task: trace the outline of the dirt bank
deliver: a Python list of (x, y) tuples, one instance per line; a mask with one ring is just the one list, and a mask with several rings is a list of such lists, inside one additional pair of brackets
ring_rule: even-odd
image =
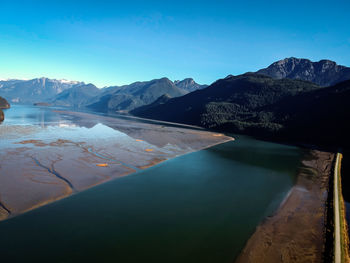
[(307, 155), (299, 172), (297, 181), (287, 198), (274, 216), (268, 218), (258, 226), (255, 232), (249, 240), (236, 262), (240, 263), (257, 262), (261, 263), (286, 262), (322, 262), (322, 257), (324, 249), (324, 228), (328, 182), (334, 157), (334, 153), (322, 152), (314, 150)]

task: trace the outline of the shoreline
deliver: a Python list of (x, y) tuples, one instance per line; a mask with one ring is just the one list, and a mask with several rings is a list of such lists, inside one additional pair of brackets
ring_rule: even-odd
[(331, 171), (334, 154), (329, 152), (323, 152), (315, 150), (309, 150), (305, 155), (301, 161), (302, 165), (299, 169), (295, 185), (291, 189), (282, 202), (275, 214), (266, 218), (259, 224), (241, 252), (234, 262), (239, 263), (259, 262), (263, 263), (286, 262), (322, 262), (324, 250), (325, 235), (326, 204), (328, 192), (328, 182)]
[(215, 132), (215, 131), (208, 129), (204, 127), (193, 125), (182, 123), (173, 122), (147, 118), (138, 117), (133, 115), (127, 114), (121, 114), (116, 112), (115, 114), (108, 115), (108, 113), (84, 110), (80, 111), (75, 111), (69, 108), (63, 109), (58, 109), (52, 108), (52, 111), (59, 113), (65, 113), (72, 114), (79, 113), (96, 115), (105, 117), (116, 118), (121, 118), (135, 120), (139, 120), (153, 123), (154, 124), (162, 124), (175, 126), (181, 128), (186, 128), (204, 131)]
[(182, 153), (169, 158), (161, 159), (154, 159), (149, 163), (143, 166), (138, 166), (138, 170), (131, 171), (123, 173), (116, 177), (110, 177), (90, 185), (85, 186), (82, 190), (78, 191), (74, 191), (69, 193), (65, 193), (59, 196), (56, 196), (52, 198), (49, 198), (38, 203), (33, 204), (32, 206), (25, 209), (19, 212), (13, 213), (12, 212), (8, 213), (4, 213), (3, 209), (0, 205), (0, 222), (5, 221), (24, 214), (32, 211), (39, 208), (56, 202), (64, 199), (73, 195), (79, 194), (79, 193), (90, 189), (104, 184), (118, 179), (125, 176), (134, 175), (138, 173), (165, 162), (176, 158), (182, 156), (192, 153), (200, 151), (222, 144), (230, 142), (236, 140), (232, 136), (228, 136), (221, 134), (218, 136), (212, 132), (203, 130), (203, 132), (210, 134), (215, 137), (224, 137), (221, 141), (213, 143), (207, 144), (206, 146)]

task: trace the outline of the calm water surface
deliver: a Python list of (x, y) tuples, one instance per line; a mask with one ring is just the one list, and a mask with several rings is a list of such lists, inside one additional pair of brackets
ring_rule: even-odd
[[(233, 262), (256, 227), (265, 217), (273, 214), (295, 181), (296, 170), (300, 164), (301, 151), (297, 148), (259, 141), (243, 136), (236, 136), (236, 141), (223, 144), (204, 150), (175, 158), (140, 172), (100, 185), (80, 193), (0, 223), (0, 255), (2, 262), (182, 262), (211, 262), (216, 263)], [(6, 124), (28, 124), (40, 126), (56, 125), (60, 122), (73, 124), (74, 120), (59, 116), (46, 108), (22, 107), (15, 112), (6, 111)]]

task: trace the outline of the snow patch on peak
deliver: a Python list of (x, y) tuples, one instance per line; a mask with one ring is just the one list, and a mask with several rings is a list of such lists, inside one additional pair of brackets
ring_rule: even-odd
[(59, 79), (58, 81), (65, 84), (74, 84), (72, 85), (79, 84), (84, 84), (84, 82), (70, 80), (64, 79)]

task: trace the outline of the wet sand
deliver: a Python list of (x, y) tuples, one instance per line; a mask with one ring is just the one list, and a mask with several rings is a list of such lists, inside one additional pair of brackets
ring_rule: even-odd
[(242, 263), (257, 262), (261, 263), (288, 262), (323, 262), (323, 256), (325, 240), (325, 227), (326, 205), (328, 182), (332, 164), (334, 157), (334, 153), (322, 152), (314, 150), (310, 152), (310, 157), (303, 161), (303, 167), (300, 168), (296, 184), (291, 190), (275, 215), (266, 219), (257, 228), (255, 232), (248, 241), (245, 247), (235, 262)]
[[(71, 120), (68, 124), (61, 124), (46, 126), (32, 126), (0, 125), (0, 134), (2, 138), (0, 157), (0, 220), (14, 216), (97, 185), (122, 176), (128, 175), (155, 165), (171, 158), (232, 140), (234, 139), (224, 135), (218, 136), (214, 133), (201, 130), (167, 126), (95, 115), (91, 114), (61, 111), (62, 116)], [(72, 136), (76, 130), (79, 136)]]

